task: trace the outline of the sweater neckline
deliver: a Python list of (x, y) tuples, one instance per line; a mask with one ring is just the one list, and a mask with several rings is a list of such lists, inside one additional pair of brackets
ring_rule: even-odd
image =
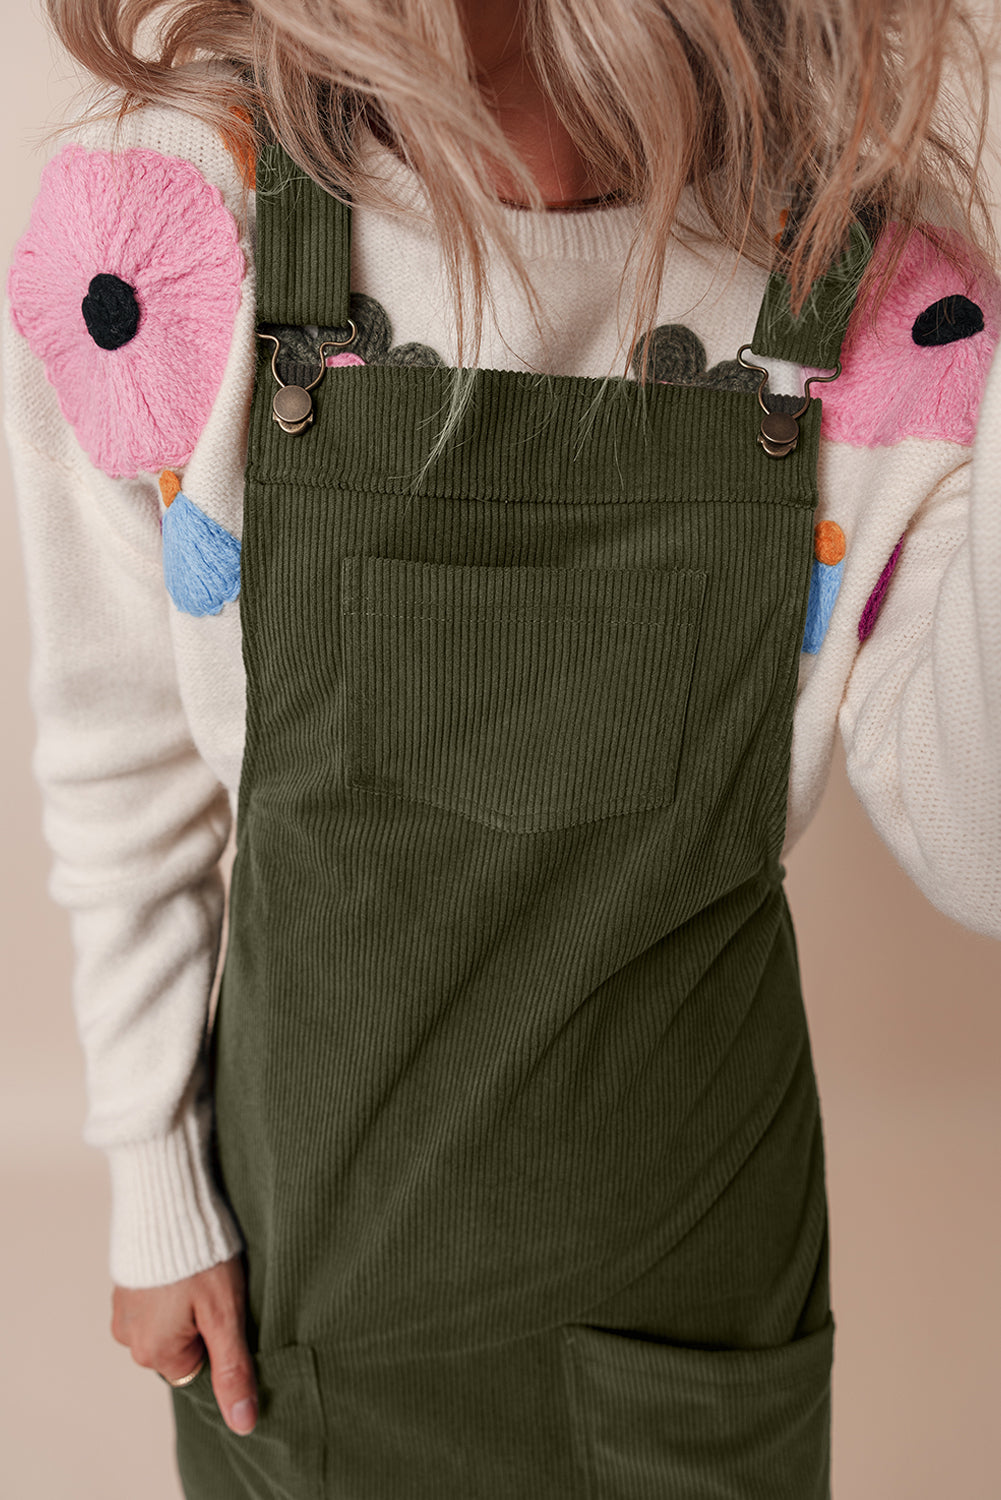
[[(605, 199), (575, 210), (538, 210), (501, 202), (500, 210), (508, 235), (526, 261), (554, 259), (584, 261), (613, 260), (621, 264), (628, 254), (640, 225), (641, 205)], [(358, 160), (363, 171), (377, 183), (392, 207), (425, 224), (430, 235), (436, 233), (427, 195), (418, 175), (368, 129), (359, 129)]]

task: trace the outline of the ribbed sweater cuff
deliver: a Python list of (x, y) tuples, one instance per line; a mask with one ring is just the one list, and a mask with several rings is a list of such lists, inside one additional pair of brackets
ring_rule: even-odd
[(155, 1286), (179, 1280), (234, 1256), (243, 1246), (241, 1234), (212, 1177), (207, 1150), (211, 1106), (203, 1102), (189, 1106), (176, 1129), (164, 1137), (105, 1148), (111, 1171), (110, 1273), (114, 1284), (126, 1287)]

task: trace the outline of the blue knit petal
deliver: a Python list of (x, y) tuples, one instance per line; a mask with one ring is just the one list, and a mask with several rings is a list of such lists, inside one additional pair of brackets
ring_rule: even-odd
[(807, 615), (802, 651), (812, 655), (818, 652), (826, 634), (835, 603), (840, 589), (844, 563), (844, 559), (836, 564), (825, 564), (815, 560), (812, 566)]
[(164, 578), (169, 595), (179, 610), (197, 616), (219, 613), (225, 603), (236, 599), (240, 589), (240, 541), (210, 519), (180, 491), (164, 514), (162, 524)]

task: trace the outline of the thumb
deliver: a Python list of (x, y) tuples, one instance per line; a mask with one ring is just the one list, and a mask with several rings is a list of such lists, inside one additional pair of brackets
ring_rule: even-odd
[(242, 1330), (234, 1318), (213, 1328), (201, 1328), (200, 1332), (208, 1350), (212, 1387), (219, 1410), (228, 1427), (239, 1435), (248, 1435), (255, 1426), (258, 1413), (257, 1388), (253, 1363)]

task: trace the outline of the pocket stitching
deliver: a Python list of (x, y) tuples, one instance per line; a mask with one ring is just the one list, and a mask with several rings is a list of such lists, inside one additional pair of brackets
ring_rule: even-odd
[[(713, 1361), (718, 1373), (738, 1377), (765, 1375), (771, 1384), (798, 1386), (802, 1378), (802, 1370), (782, 1367), (794, 1359), (801, 1365), (833, 1343), (836, 1326), (833, 1313), (829, 1312), (821, 1327), (784, 1344), (750, 1348), (706, 1348), (659, 1338), (633, 1337), (626, 1333), (592, 1324), (569, 1324), (563, 1330), (578, 1362), (601, 1363), (601, 1358), (594, 1358), (573, 1334), (580, 1333), (590, 1336), (593, 1353), (607, 1353), (618, 1364), (627, 1363), (634, 1350), (661, 1351), (680, 1362), (687, 1360), (708, 1370)], [(736, 1388), (741, 1382), (734, 1378), (731, 1383)]]
[(312, 1411), (316, 1432), (315, 1440), (310, 1446), (309, 1462), (302, 1477), (309, 1486), (309, 1500), (323, 1500), (327, 1449), (322, 1398), (320, 1391), (315, 1349), (309, 1343), (296, 1343), (265, 1351), (258, 1351), (257, 1358), (263, 1376), (269, 1361), (276, 1358), (280, 1361), (292, 1365), (292, 1372), (306, 1391), (306, 1399)]
[(572, 1327), (564, 1326), (561, 1330), (561, 1361), (567, 1398), (569, 1419), (572, 1430), (574, 1450), (582, 1457), (587, 1489), (586, 1496), (581, 1500), (593, 1500), (596, 1490), (597, 1479), (594, 1458), (587, 1425), (582, 1423), (581, 1416), (584, 1409), (584, 1399), (580, 1384), (579, 1362), (576, 1354), (574, 1333)]
[[(488, 577), (506, 570), (488, 566), (442, 563), (416, 564), (412, 560), (354, 557), (341, 559), (341, 623), (362, 618), (451, 624), (497, 619), (512, 625), (531, 623), (649, 626), (685, 634), (677, 678), (661, 693), (656, 716), (650, 720), (650, 745), (668, 745), (659, 779), (631, 783), (628, 791), (602, 798), (598, 787), (582, 815), (569, 808), (560, 813), (511, 811), (462, 794), (434, 795), (435, 789), (401, 776), (401, 787), (379, 786), (378, 775), (365, 767), (376, 755), (367, 721), (360, 719), (360, 704), (370, 703), (373, 691), (365, 686), (366, 654), (347, 629), (342, 632), (345, 689), (343, 711), (343, 775), (345, 787), (368, 794), (391, 797), (470, 818), (500, 832), (522, 834), (552, 832), (671, 805), (676, 797), (708, 578), (705, 570), (684, 568), (594, 569), (537, 569), (539, 574), (591, 574), (596, 583), (631, 573), (646, 573), (662, 591), (663, 606), (659, 614), (644, 609), (633, 615), (569, 614), (556, 608), (543, 613), (526, 614), (500, 606), (469, 610), (455, 607), (449, 599), (433, 613), (360, 608), (372, 602), (373, 580), (362, 581), (362, 569), (369, 563), (433, 569), (442, 589), (449, 587), (449, 573), (474, 571)], [(643, 683), (636, 690), (636, 701), (642, 702)], [(643, 650), (657, 649), (647, 638)], [(354, 682), (358, 689), (353, 695), (347, 691)]]
[[(627, 1335), (589, 1325), (566, 1325), (561, 1329), (565, 1385), (575, 1449), (586, 1468), (590, 1500), (602, 1494), (623, 1494), (622, 1482), (634, 1451), (614, 1426), (615, 1400), (609, 1404), (609, 1392), (621, 1391), (622, 1381), (649, 1372), (651, 1350), (681, 1357), (676, 1368), (647, 1375), (652, 1383), (659, 1373), (664, 1392), (692, 1391), (691, 1374), (683, 1369), (685, 1355), (701, 1356), (702, 1374), (697, 1387), (720, 1396), (720, 1413), (733, 1415), (734, 1426), (731, 1435), (742, 1439), (741, 1427), (747, 1428), (747, 1394), (751, 1385), (771, 1396), (778, 1390), (802, 1398), (805, 1385), (813, 1384), (808, 1404), (811, 1420), (820, 1424), (813, 1432), (817, 1447), (799, 1458), (814, 1479), (827, 1459), (825, 1500), (829, 1500), (829, 1442), (831, 1355), (836, 1324), (830, 1311), (824, 1325), (806, 1336), (772, 1348), (707, 1350), (658, 1340), (632, 1339)], [(803, 1407), (790, 1411), (790, 1441), (795, 1441), (802, 1429)], [(724, 1362), (713, 1367), (721, 1380), (707, 1380), (710, 1360), (721, 1356)], [(596, 1441), (604, 1429), (607, 1453), (599, 1462)], [(755, 1463), (771, 1462), (767, 1454), (754, 1454)], [(785, 1355), (786, 1359), (758, 1360), (754, 1356)], [(704, 1455), (709, 1453), (704, 1429), (700, 1439)], [(691, 1438), (687, 1423), (682, 1424), (686, 1443)], [(580, 1332), (598, 1336), (582, 1343)], [(605, 1428), (588, 1418), (605, 1418)]]

